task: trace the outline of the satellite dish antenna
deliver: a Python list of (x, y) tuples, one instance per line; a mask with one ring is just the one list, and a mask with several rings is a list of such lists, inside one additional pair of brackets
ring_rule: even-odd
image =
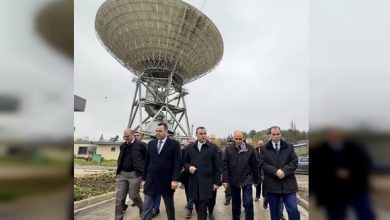
[[(210, 72), (221, 60), (223, 53), (223, 40), (217, 28), (209, 18), (196, 8), (180, 0), (153, 1), (149, 0), (107, 0), (99, 9), (96, 16), (95, 26), (98, 38), (107, 51), (125, 67), (136, 76), (135, 80), (136, 86), (128, 126), (149, 135), (154, 135), (156, 126), (160, 122), (166, 122), (170, 130), (176, 134), (179, 129), (187, 138), (192, 136), (188, 119), (186, 106), (184, 98), (188, 93), (182, 86), (199, 78)], [(185, 118), (185, 125), (181, 122)]]

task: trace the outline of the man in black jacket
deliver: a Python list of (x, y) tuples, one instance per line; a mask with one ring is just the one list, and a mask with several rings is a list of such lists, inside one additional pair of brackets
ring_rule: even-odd
[[(221, 171), (218, 153), (217, 146), (206, 139), (206, 129), (203, 127), (198, 127), (196, 130), (197, 141), (187, 147), (187, 150), (185, 158), (185, 168), (189, 173), (189, 195), (194, 201), (198, 217), (198, 220), (206, 220), (207, 214), (207, 206), (209, 202), (213, 197), (213, 191), (216, 191), (221, 184)], [(210, 219), (214, 219), (214, 215), (210, 215)]]
[(281, 139), (281, 129), (277, 126), (270, 127), (270, 141), (261, 149), (260, 158), (260, 163), (264, 172), (264, 188), (270, 208), (271, 220), (279, 220), (279, 211), (280, 199), (282, 198), (287, 211), (289, 220), (300, 220), (300, 214), (297, 207), (297, 200), (296, 193), (298, 189), (297, 183), (294, 172), (296, 170), (298, 163), (298, 158), (294, 150), (294, 147)]
[(344, 131), (338, 128), (329, 128), (326, 132), (326, 139), (310, 149), (310, 171), (309, 185), (310, 193), (315, 195), (317, 200), (318, 204), (324, 206), (329, 220), (342, 220), (347, 219), (347, 211), (350, 207), (356, 214), (357, 219), (374, 220), (375, 218), (369, 194), (370, 190), (369, 181), (369, 176), (372, 166), (372, 162), (364, 148), (358, 143), (346, 137)]
[(124, 138), (125, 142), (120, 146), (120, 151), (117, 164), (118, 164), (116, 174), (119, 175), (117, 179), (117, 194), (116, 198), (115, 219), (119, 220), (123, 219), (124, 212), (127, 208), (125, 202), (127, 193), (133, 202), (139, 209), (140, 215), (142, 211), (143, 203), (139, 193), (140, 189), (141, 177), (144, 167), (144, 162), (145, 154), (146, 150), (144, 146), (134, 138), (134, 132), (130, 129), (125, 129), (124, 134)]
[(173, 196), (175, 190), (178, 186), (178, 182), (180, 178), (181, 160), (180, 143), (167, 137), (168, 131), (167, 123), (159, 123), (156, 129), (156, 134), (157, 140), (153, 140), (148, 143), (147, 151), (145, 161), (145, 169), (142, 177), (145, 197), (142, 218), (142, 220), (152, 220), (153, 203), (156, 197), (157, 196), (162, 195), (166, 209), (168, 220), (175, 220), (175, 212)]
[(252, 184), (256, 185), (259, 181), (258, 163), (253, 146), (249, 145), (244, 142), (244, 135), (242, 131), (238, 130), (234, 132), (234, 140), (235, 144), (227, 147), (222, 164), (222, 172), (223, 174), (222, 181), (225, 188), (230, 185), (232, 204), (232, 214), (233, 220), (240, 220), (241, 206), (241, 188), (243, 192), (243, 205), (245, 209), (245, 220), (254, 220), (253, 200), (252, 191)]

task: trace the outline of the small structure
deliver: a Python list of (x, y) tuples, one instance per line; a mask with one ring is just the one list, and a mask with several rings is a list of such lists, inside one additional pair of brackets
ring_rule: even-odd
[(124, 142), (101, 142), (97, 142), (75, 143), (74, 146), (74, 156), (86, 158), (91, 157), (91, 159), (94, 154), (100, 154), (103, 158), (105, 160), (115, 160), (118, 158), (120, 150), (120, 145)]

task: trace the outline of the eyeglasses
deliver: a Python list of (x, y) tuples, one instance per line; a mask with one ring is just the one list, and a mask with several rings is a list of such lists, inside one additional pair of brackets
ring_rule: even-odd
[(244, 138), (233, 138), (236, 140), (242, 140)]
[(128, 134), (127, 136), (123, 136), (124, 138), (129, 137), (130, 137)]

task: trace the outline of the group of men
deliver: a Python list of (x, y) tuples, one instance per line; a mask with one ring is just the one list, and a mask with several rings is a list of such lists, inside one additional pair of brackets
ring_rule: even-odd
[[(294, 172), (297, 167), (298, 159), (293, 147), (281, 139), (281, 129), (276, 126), (270, 127), (270, 139), (268, 143), (259, 149), (257, 153), (254, 147), (244, 141), (244, 133), (240, 130), (236, 130), (233, 135), (234, 143), (226, 147), (223, 154), (214, 142), (215, 136), (207, 137), (206, 127), (197, 127), (196, 132), (197, 140), (181, 149), (179, 142), (168, 137), (168, 128), (166, 123), (159, 123), (156, 129), (156, 139), (149, 142), (147, 146), (134, 138), (134, 132), (130, 129), (126, 129), (124, 133), (125, 143), (121, 144), (117, 170), (118, 178), (118, 187), (116, 203), (115, 219), (122, 219), (127, 207), (125, 201), (128, 194), (134, 205), (138, 207), (140, 218), (144, 220), (151, 220), (154, 213), (154, 203), (159, 197), (163, 198), (166, 209), (167, 220), (175, 220), (174, 192), (181, 182), (185, 185), (187, 200), (187, 218), (192, 216), (192, 204), (195, 205), (198, 220), (214, 219), (213, 211), (218, 188), (223, 185), (226, 189), (230, 189), (233, 220), (239, 220), (241, 213), (241, 202), (245, 210), (245, 220), (254, 220), (252, 188), (263, 181), (263, 190), (270, 209), (271, 220), (276, 220), (280, 219), (279, 207), (282, 200), (287, 211), (290, 220), (300, 220), (300, 215), (297, 208), (297, 200), (296, 193), (298, 189)], [(143, 186), (144, 201), (140, 198), (139, 190)], [(256, 201), (260, 197), (256, 195)]]

